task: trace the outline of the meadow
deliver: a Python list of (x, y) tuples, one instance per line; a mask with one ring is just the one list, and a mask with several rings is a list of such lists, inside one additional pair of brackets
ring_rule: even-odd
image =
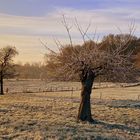
[(72, 140), (71, 139), (79, 140), (77, 139), (88, 140), (92, 139), (103, 140), (140, 140), (140, 91), (140, 86), (124, 87), (116, 85), (111, 83), (107, 87), (104, 83), (100, 85), (96, 84), (91, 97), (92, 111), (92, 115), (95, 120), (94, 124), (84, 122), (77, 122), (77, 116), (80, 98), (80, 83), (76, 82), (57, 82), (49, 83), (44, 81), (34, 80), (22, 80), (18, 81), (13, 80), (9, 81), (5, 81), (5, 91), (8, 87), (8, 92), (4, 96), (0, 96), (0, 140), (40, 140), (57, 139), (61, 140), (66, 139)]

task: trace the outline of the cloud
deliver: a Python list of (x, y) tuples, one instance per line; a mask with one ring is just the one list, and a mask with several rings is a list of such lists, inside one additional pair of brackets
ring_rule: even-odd
[[(61, 23), (62, 14), (65, 14), (68, 18), (69, 23), (73, 25), (75, 16), (78, 19), (80, 24), (85, 28), (89, 21), (92, 19), (92, 23), (93, 23), (91, 31), (92, 30), (94, 31), (96, 27), (100, 29), (99, 32), (103, 34), (107, 32), (115, 31), (114, 30), (115, 25), (120, 27), (124, 25), (124, 28), (126, 28), (126, 24), (129, 24), (130, 21), (135, 19), (135, 21), (138, 27), (140, 26), (140, 14), (139, 9), (126, 9), (120, 8), (92, 10), (79, 10), (63, 8), (59, 7), (60, 8), (56, 8), (56, 10), (50, 13), (43, 17), (31, 17), (15, 16), (3, 14), (0, 14), (0, 28), (1, 32), (0, 34), (5, 34), (26, 35), (30, 35), (51, 36), (49, 35), (58, 36), (66, 36), (65, 30)], [(73, 31), (72, 31), (75, 36), (77, 36), (77, 33), (75, 27)]]
[[(136, 33), (136, 35), (140, 36), (139, 32), (140, 28), (140, 14), (139, 9), (135, 8), (135, 9), (124, 8), (126, 9), (120, 8), (100, 9), (92, 10), (83, 10), (67, 9), (63, 8), (63, 9), (59, 7), (54, 13), (50, 13), (55, 16), (56, 16), (56, 13), (59, 13), (60, 16), (62, 13), (65, 14), (71, 24), (72, 24), (71, 21), (73, 21), (73, 20), (75, 16), (78, 20), (80, 25), (85, 29), (91, 19), (92, 21), (92, 25), (89, 32), (92, 36), (94, 31), (96, 27), (98, 30), (97, 29), (98, 34), (103, 35), (101, 36), (111, 33), (118, 33), (117, 27), (119, 27), (124, 33), (129, 32), (129, 27), (130, 23), (134, 21), (135, 26), (136, 24), (137, 29), (135, 33)], [(74, 29), (75, 31), (75, 28)]]
[(55, 10), (51, 12), (46, 14), (46, 16), (38, 17), (34, 17), (16, 16), (4, 14), (0, 13), (0, 46), (7, 45), (13, 45), (17, 47), (19, 49), (20, 53), (19, 57), (17, 57), (18, 60), (23, 61), (41, 61), (43, 57), (43, 55), (46, 50), (42, 48), (41, 44), (38, 39), (40, 38), (41, 39), (45, 42), (46, 41), (49, 47), (52, 47), (52, 49), (56, 49), (55, 44), (52, 38), (55, 37), (59, 39), (62, 43), (68, 43), (68, 39), (67, 34), (65, 29), (61, 23), (62, 18), (62, 14), (65, 14), (68, 21), (69, 25), (72, 25), (71, 35), (72, 35), (74, 43), (75, 42), (82, 42), (80, 34), (74, 26), (74, 19), (76, 16), (78, 20), (81, 27), (82, 26), (85, 30), (87, 25), (88, 25), (90, 20), (92, 20), (92, 24), (89, 31), (89, 34), (92, 38), (95, 31), (95, 28), (97, 28), (97, 35), (103, 36), (109, 33), (119, 33), (119, 32), (116, 27), (117, 26), (121, 28), (122, 32), (128, 32), (128, 26), (131, 20), (135, 20), (136, 28), (137, 26), (136, 35), (140, 36), (139, 31), (140, 33), (140, 14), (139, 9), (135, 8), (136, 9), (124, 8), (111, 8), (105, 9), (83, 10), (78, 10), (71, 8), (69, 8), (55, 7)]

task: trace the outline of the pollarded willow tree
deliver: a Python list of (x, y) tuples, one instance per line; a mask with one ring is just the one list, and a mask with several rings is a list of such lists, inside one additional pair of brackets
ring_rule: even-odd
[[(84, 41), (83, 45), (73, 45), (70, 33), (70, 29), (66, 21), (65, 17), (63, 17), (63, 24), (65, 27), (67, 31), (70, 40), (70, 44), (68, 45), (63, 45), (58, 42), (56, 43), (60, 45), (59, 52), (55, 53), (52, 49), (50, 52), (51, 53), (47, 55), (47, 65), (48, 71), (50, 71), (52, 77), (60, 77), (60, 79), (70, 79), (71, 77), (78, 76), (80, 81), (81, 81), (82, 86), (81, 93), (81, 98), (79, 110), (78, 115), (78, 120), (91, 122), (93, 121), (91, 111), (90, 96), (92, 91), (92, 87), (95, 80), (99, 75), (104, 75), (108, 80), (113, 81), (117, 80), (118, 81), (122, 82), (131, 81), (136, 77), (137, 71), (134, 64), (132, 55), (134, 49), (132, 49), (126, 53), (123, 52), (126, 50), (133, 39), (132, 36), (133, 28), (131, 28), (130, 32), (131, 33), (126, 36), (122, 36), (119, 41), (114, 39), (113, 42), (114, 46), (113, 48), (109, 46), (106, 48), (102, 47), (103, 43), (98, 43), (91, 40), (87, 41), (85, 39), (89, 26), (87, 28), (84, 32), (76, 20), (76, 26), (82, 36), (83, 41)], [(48, 49), (49, 49), (46, 45), (44, 46)]]

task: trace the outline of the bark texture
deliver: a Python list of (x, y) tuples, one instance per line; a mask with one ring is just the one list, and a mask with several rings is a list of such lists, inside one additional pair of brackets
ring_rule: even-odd
[(92, 120), (93, 122), (91, 111), (90, 97), (92, 89), (93, 83), (95, 78), (95, 74), (91, 71), (88, 71), (85, 76), (82, 76), (82, 80), (81, 81), (82, 85), (81, 98), (79, 110), (78, 115), (78, 120), (91, 122)]

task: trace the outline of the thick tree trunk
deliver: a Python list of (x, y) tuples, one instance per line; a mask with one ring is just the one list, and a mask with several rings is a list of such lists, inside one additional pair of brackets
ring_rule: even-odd
[(1, 74), (0, 79), (0, 95), (4, 95), (3, 88), (3, 76)]
[(95, 77), (94, 73), (90, 72), (89, 73), (88, 72), (84, 78), (83, 77), (82, 84), (81, 99), (79, 110), (78, 115), (78, 120), (91, 122), (93, 121), (91, 111), (90, 97), (92, 89), (92, 87)]

